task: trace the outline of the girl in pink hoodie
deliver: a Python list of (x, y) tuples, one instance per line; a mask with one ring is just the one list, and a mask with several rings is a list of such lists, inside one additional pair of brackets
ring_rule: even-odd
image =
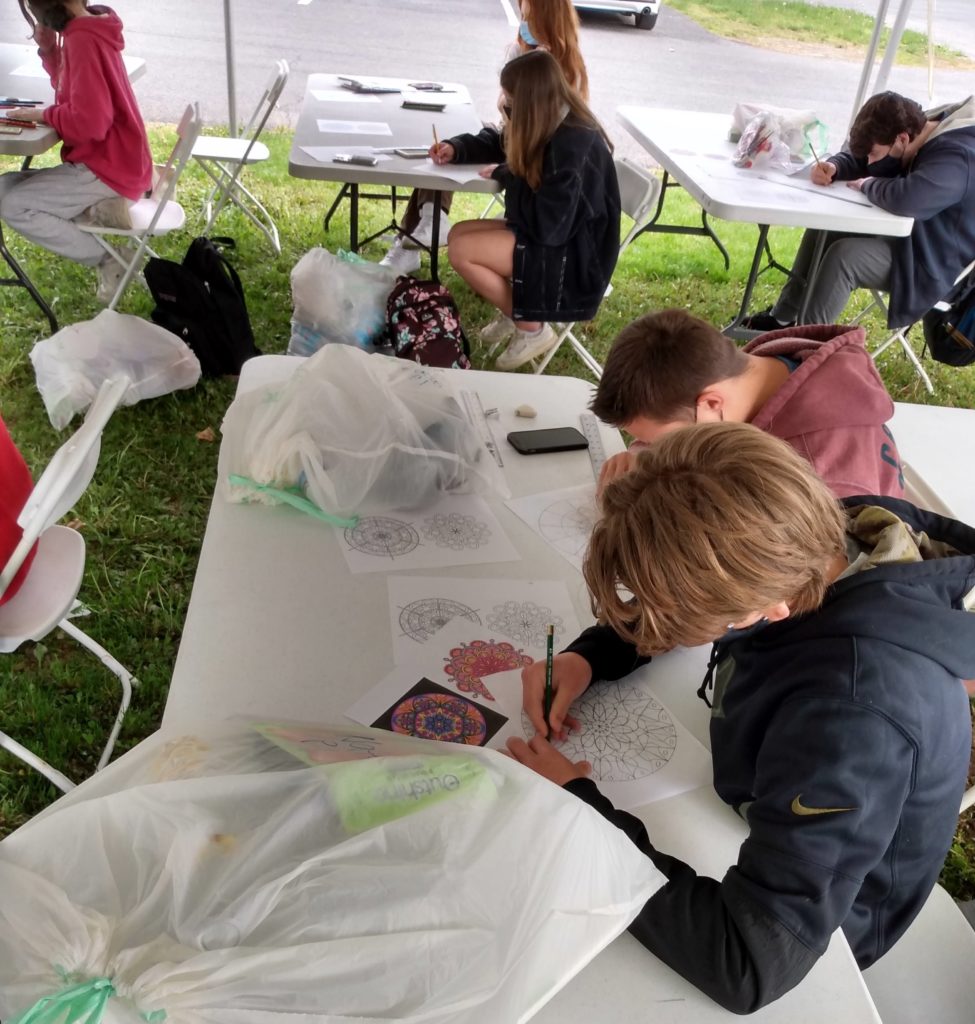
[(22, 119), (42, 121), (56, 130), (63, 142), (60, 167), (0, 174), (0, 219), (31, 241), (72, 260), (99, 269), (98, 297), (108, 302), (125, 268), (108, 254), (95, 238), (79, 229), (74, 220), (89, 207), (107, 199), (122, 197), (130, 201), (141, 198), (151, 186), (152, 159), (143, 122), (122, 59), (123, 40), (121, 19), (109, 8), (79, 0), (18, 0), (55, 91), (54, 103), (46, 108), (19, 108), (8, 113)]

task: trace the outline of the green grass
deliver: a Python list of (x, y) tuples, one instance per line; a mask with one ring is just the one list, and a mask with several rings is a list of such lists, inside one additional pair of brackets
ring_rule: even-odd
[[(80, 596), (93, 613), (78, 624), (117, 656), (140, 680), (117, 750), (122, 752), (159, 726), (187, 606), (215, 479), (217, 444), (196, 439), (207, 426), (216, 433), (236, 387), (233, 380), (203, 381), (195, 389), (118, 410), (105, 431), (101, 459), (93, 482), (72, 513), (87, 543), (88, 558)], [(91, 773), (117, 704), (116, 682), (95, 659), (57, 631), (39, 644), (26, 644), (15, 654), (0, 658), (0, 726), (76, 779)], [(718, 251), (706, 238), (647, 235), (630, 248), (614, 277), (614, 290), (582, 337), (598, 357), (605, 354), (617, 331), (632, 318), (654, 308), (681, 306), (720, 325), (730, 320), (736, 310), (756, 237), (755, 227), (714, 222), (733, 259), (726, 273)], [(349, 243), (344, 213), (323, 238), (320, 219), (336, 187), (291, 179), (287, 174), (288, 134), (268, 134), (272, 158), (248, 178), (277, 220), (284, 250), (279, 258), (239, 215), (226, 214), (217, 229), (239, 240), (234, 260), (243, 278), (255, 334), (264, 352), (284, 352), (290, 334), (290, 269), (308, 248), (322, 243), (333, 250)], [(33, 343), (46, 335), (46, 322), (23, 290), (0, 288), (0, 411), (31, 466), (40, 471), (64, 438), (52, 430), (38, 394), (28, 354)], [(65, 325), (96, 315), (93, 272), (36, 249), (8, 231), (7, 240)], [(975, 407), (975, 369), (954, 370), (928, 362), (938, 392), (930, 400), (902, 356), (892, 355), (880, 369), (896, 400)], [(52, 800), (55, 791), (40, 777), (0, 751), (0, 834), (9, 832)], [(161, 254), (179, 259), (200, 225), (192, 216), (202, 205), (206, 178), (195, 168), (181, 181), (179, 198), (191, 215), (187, 230), (158, 244)], [(455, 294), (471, 340), (493, 312), (447, 269), (443, 277)], [(669, 215), (688, 224), (700, 223), (700, 209), (677, 189), (668, 198)], [(771, 232), (776, 257), (788, 265), (800, 238), (799, 231), (782, 229)], [(457, 195), (452, 219), (477, 216), (485, 205), (484, 197)], [(132, 287), (121, 310), (147, 316), (152, 302), (143, 288)], [(550, 373), (585, 376), (582, 366), (566, 348), (553, 362)], [(775, 272), (762, 276), (755, 304), (771, 303), (783, 281)], [(362, 233), (382, 225), (389, 208), (381, 203), (366, 203)], [(170, 130), (152, 131), (154, 152), (164, 153), (172, 142)], [(873, 341), (883, 337), (883, 326), (875, 317), (867, 323)], [(384, 245), (377, 241), (364, 254), (379, 260)]]
[[(874, 18), (855, 11), (788, 0), (668, 0), (668, 5), (687, 15), (715, 34), (740, 41), (773, 49), (792, 49), (797, 46), (830, 47), (841, 57), (848, 54), (851, 59), (861, 59), (871, 38)], [(902, 65), (926, 65), (928, 60), (928, 37), (911, 29), (902, 34), (896, 62)], [(975, 63), (962, 52), (937, 44), (934, 49), (937, 67), (972, 68)], [(881, 38), (881, 54), (887, 43), (890, 30), (884, 29)]]

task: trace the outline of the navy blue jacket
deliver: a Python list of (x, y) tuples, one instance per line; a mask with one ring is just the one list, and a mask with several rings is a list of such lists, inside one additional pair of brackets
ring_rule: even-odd
[[(917, 322), (936, 302), (947, 296), (960, 271), (975, 258), (975, 126), (963, 119), (961, 126), (953, 128), (948, 125), (922, 145), (910, 166), (892, 177), (875, 177), (864, 185), (863, 191), (873, 204), (891, 213), (916, 218), (910, 236), (894, 239), (888, 305), (888, 326), (895, 329)], [(845, 152), (828, 157), (837, 167), (837, 180), (851, 180), (872, 175), (869, 164)]]
[(571, 322), (594, 318), (616, 265), (620, 241), (620, 193), (612, 155), (600, 131), (576, 122), (571, 115), (562, 122), (544, 148), (542, 181), (538, 189), (533, 191), (525, 180), (513, 174), (506, 164), (502, 138), (496, 128), (486, 127), (476, 135), (461, 135), (448, 140), (454, 148), (457, 163), (499, 163), (493, 176), (505, 190), (505, 221), (515, 236), (513, 276), (513, 320)]
[[(752, 1012), (796, 986), (824, 951), (834, 930), (841, 926), (862, 969), (881, 957), (908, 927), (933, 887), (954, 834), (971, 751), (970, 712), (961, 679), (975, 677), (975, 616), (961, 602), (975, 586), (975, 530), (893, 498), (846, 498), (845, 506), (882, 505), (933, 538), (947, 541), (964, 555), (915, 563), (882, 565), (836, 581), (817, 612), (726, 635), (713, 646), (714, 690), (711, 731), (715, 789), (749, 824), (736, 864), (721, 881), (697, 876), (687, 864), (654, 850), (642, 821), (611, 806), (589, 779), (566, 786), (627, 832), (670, 880), (645, 906), (629, 930), (651, 951), (720, 1004), (738, 1013)], [(595, 679), (619, 678), (643, 660), (611, 630), (596, 625), (568, 647), (591, 662)]]

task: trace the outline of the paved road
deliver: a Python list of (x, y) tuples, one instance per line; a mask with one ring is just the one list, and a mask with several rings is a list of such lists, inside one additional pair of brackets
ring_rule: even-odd
[[(306, 3), (277, 0), (271, 17), (267, 0), (233, 0), (239, 116), (249, 113), (276, 57), (287, 57), (293, 70), (277, 119), (284, 124), (295, 120), (308, 72), (334, 70), (457, 79), (469, 84), (481, 117), (494, 119), (498, 73), (506, 46), (514, 36), (500, 0), (317, 0)], [(772, 52), (715, 37), (665, 6), (654, 31), (639, 31), (620, 15), (583, 15), (582, 44), (592, 84), (594, 108), (624, 152), (636, 154), (636, 145), (614, 124), (615, 107), (629, 103), (704, 110), (731, 109), (738, 99), (767, 99), (781, 106), (816, 107), (839, 142), (850, 116), (849, 106), (860, 72), (857, 64)], [(146, 119), (173, 122), (189, 98), (199, 99), (206, 120), (219, 123), (227, 118), (222, 9), (219, 0), (169, 0), (165, 3), (137, 4), (114, 0), (126, 24), (127, 51), (147, 58), (148, 70), (136, 89)], [(939, 102), (975, 92), (974, 72), (939, 72), (936, 83)], [(896, 69), (889, 86), (926, 100), (926, 74), (923, 69)], [(12, 41), (25, 37), (25, 26), (13, 4), (6, 4), (0, 14), (0, 38)]]

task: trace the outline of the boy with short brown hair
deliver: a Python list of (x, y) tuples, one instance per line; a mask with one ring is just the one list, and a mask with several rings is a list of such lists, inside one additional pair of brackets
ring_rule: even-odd
[[(538, 662), (523, 672), (525, 709), (539, 733), (531, 742), (509, 741), (515, 758), (576, 794), (625, 831), (668, 877), (668, 884), (649, 900), (629, 930), (651, 951), (724, 1007), (750, 1013), (799, 984), (841, 926), (862, 969), (879, 959), (906, 930), (934, 885), (953, 836), (972, 745), (967, 697), (959, 680), (975, 672), (975, 530), (894, 498), (856, 497), (837, 504), (803, 459), (782, 442), (745, 424), (716, 423), (676, 429), (637, 455), (635, 469), (608, 485), (583, 569), (599, 622), (554, 659), (554, 697), (548, 723), (543, 716), (544, 665)], [(711, 739), (715, 790), (750, 826), (736, 863), (721, 881), (696, 875), (688, 865), (654, 848), (641, 820), (615, 809), (588, 778), (589, 765), (571, 763), (543, 736), (563, 736), (571, 703), (594, 681), (620, 678), (655, 653), (712, 640), (715, 645), (702, 693), (713, 684)]]

